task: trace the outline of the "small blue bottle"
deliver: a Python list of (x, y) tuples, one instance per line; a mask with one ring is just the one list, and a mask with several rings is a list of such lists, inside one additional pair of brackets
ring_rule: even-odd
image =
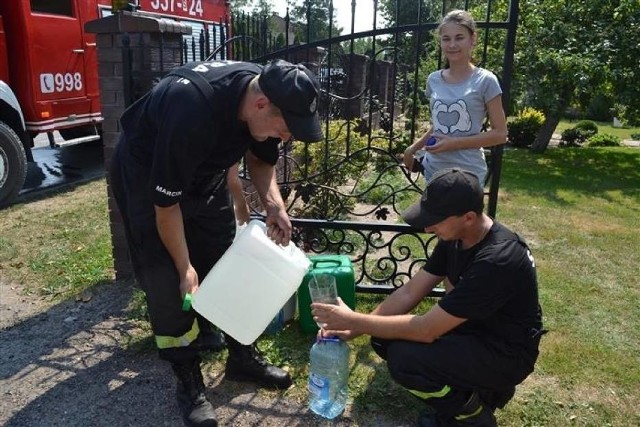
[(284, 310), (280, 309), (278, 313), (274, 317), (265, 330), (265, 333), (272, 335), (276, 334), (282, 330), (284, 326), (285, 321), (284, 320)]
[(342, 413), (346, 405), (348, 394), (349, 360), (350, 350), (348, 344), (336, 337), (318, 338), (312, 347), (310, 353), (310, 371), (308, 388), (310, 395), (309, 407), (315, 413), (327, 419), (333, 419)]

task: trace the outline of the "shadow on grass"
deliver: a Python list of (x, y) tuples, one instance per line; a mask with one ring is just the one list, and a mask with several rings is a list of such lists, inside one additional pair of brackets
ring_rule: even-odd
[(308, 411), (308, 395), (307, 388), (309, 372), (309, 352), (315, 340), (315, 334), (303, 332), (296, 319), (287, 325), (283, 331), (275, 335), (268, 335), (260, 339), (259, 347), (272, 363), (289, 366), (295, 386), (286, 393), (291, 400), (300, 401), (305, 409), (304, 414), (312, 416), (306, 419), (323, 426), (408, 426), (414, 424), (420, 409), (419, 402), (390, 378), (386, 364), (371, 348), (368, 337), (362, 337), (350, 342), (351, 356), (351, 366), (349, 382), (350, 410), (333, 420), (323, 420)]
[(419, 401), (408, 392), (396, 383), (391, 378), (385, 361), (378, 356), (369, 345), (360, 347), (357, 351), (355, 371), (357, 365), (363, 365), (374, 372), (362, 386), (362, 390), (358, 390), (353, 402), (352, 410), (354, 419), (358, 420), (361, 425), (379, 425), (384, 424), (385, 420), (393, 420), (396, 426), (407, 426), (414, 425), (419, 413), (423, 408)]
[(640, 150), (635, 148), (551, 148), (541, 155), (522, 149), (507, 149), (504, 154), (501, 187), (525, 194), (545, 195), (561, 204), (567, 204), (566, 200), (560, 199), (557, 194), (557, 190), (565, 190), (590, 196), (596, 196), (611, 201), (609, 191), (619, 191), (626, 197), (640, 198)]

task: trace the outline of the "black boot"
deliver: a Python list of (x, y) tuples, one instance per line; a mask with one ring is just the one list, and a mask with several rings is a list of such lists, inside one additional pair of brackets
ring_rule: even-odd
[(480, 399), (478, 392), (474, 391), (459, 413), (453, 417), (453, 420), (447, 420), (451, 423), (444, 424), (442, 425), (461, 427), (465, 426), (482, 427), (497, 427), (497, 422), (493, 413), (493, 409), (490, 407)]
[(177, 401), (182, 414), (183, 421), (186, 426), (192, 427), (216, 427), (218, 423), (215, 417), (214, 409), (208, 400), (205, 393), (205, 388), (202, 375), (200, 368), (200, 361), (198, 357), (191, 362), (184, 364), (172, 364), (173, 370), (178, 380), (177, 385)]
[(199, 315), (197, 315), (200, 332), (193, 344), (198, 351), (202, 351), (221, 352), (226, 346), (224, 336), (221, 332), (214, 328), (212, 324)]
[(494, 409), (500, 409), (504, 407), (511, 400), (515, 394), (516, 388), (513, 386), (506, 389), (499, 390), (483, 391), (479, 392), (479, 395), (482, 401), (486, 403), (490, 408)]
[(280, 368), (267, 363), (259, 352), (255, 345), (242, 345), (227, 335), (226, 340), (229, 351), (225, 371), (225, 378), (232, 381), (255, 382), (266, 388), (286, 389), (293, 383), (288, 373)]
[(419, 417), (417, 424), (418, 427), (497, 427), (497, 422), (494, 416), (492, 408), (482, 401), (478, 393), (474, 391), (469, 397), (464, 398), (466, 402), (459, 409), (456, 414), (452, 416), (450, 411), (447, 411), (446, 407), (442, 408), (442, 412), (439, 412), (430, 407), (423, 413)]

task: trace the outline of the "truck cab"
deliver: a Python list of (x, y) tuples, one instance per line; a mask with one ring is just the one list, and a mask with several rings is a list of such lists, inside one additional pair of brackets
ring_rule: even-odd
[[(101, 113), (96, 42), (95, 35), (84, 32), (84, 23), (109, 15), (114, 2), (110, 0), (0, 0), (0, 207), (9, 203), (17, 196), (25, 181), (28, 161), (32, 161), (33, 138), (42, 133), (47, 133), (52, 148), (100, 140), (100, 125), (103, 119)], [(143, 12), (184, 21), (195, 27), (209, 32), (211, 24), (228, 16), (229, 4), (226, 0), (129, 0)], [(64, 140), (61, 144), (53, 140), (53, 131), (58, 131)]]
[(102, 119), (100, 112), (95, 35), (84, 33), (84, 22), (97, 18), (96, 3), (79, 0), (15, 0), (0, 3), (0, 80), (2, 87), (0, 94), (0, 205), (16, 196), (23, 184), (26, 173), (26, 160), (32, 160), (33, 137), (41, 133), (47, 133), (53, 146), (52, 132), (58, 130), (69, 145), (100, 139), (98, 126)]

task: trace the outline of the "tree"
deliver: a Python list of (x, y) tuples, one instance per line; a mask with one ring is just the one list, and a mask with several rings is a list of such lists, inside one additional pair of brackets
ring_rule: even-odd
[[(299, 33), (296, 38), (306, 42), (312, 42), (329, 38), (329, 28), (331, 28), (331, 35), (336, 36), (341, 34), (342, 28), (337, 27), (335, 11), (330, 10), (332, 3), (330, 0), (298, 0), (291, 10), (290, 14), (292, 21), (299, 23)], [(332, 18), (330, 24), (330, 13)]]
[[(353, 41), (353, 53), (361, 54), (366, 55), (370, 57), (373, 56), (372, 48), (373, 46), (373, 39), (370, 37), (363, 38), (358, 38)], [(346, 52), (350, 52), (351, 48), (351, 41), (346, 41), (342, 43), (342, 49)]]
[(638, 63), (640, 56), (640, 6), (638, 0), (620, 0), (616, 6), (612, 7), (612, 14), (607, 26), (602, 29), (604, 37), (601, 43), (602, 48), (608, 52), (608, 63), (610, 71), (613, 90), (617, 97), (617, 102), (625, 107), (624, 119), (631, 125), (640, 125), (640, 69)]
[(544, 112), (546, 119), (531, 148), (535, 152), (544, 152), (557, 125), (567, 108), (576, 98), (579, 92), (595, 85), (600, 75), (597, 65), (598, 59), (594, 52), (586, 49), (579, 33), (584, 30), (577, 26), (580, 5), (572, 7), (567, 3), (556, 2), (552, 4), (548, 2), (534, 1), (522, 4), (521, 25), (517, 40), (515, 77), (514, 86), (518, 85), (526, 100), (526, 104)]
[(232, 10), (235, 12), (242, 12), (251, 13), (252, 15), (269, 16), (274, 7), (273, 0), (235, 0), (230, 2)]
[(514, 91), (522, 104), (542, 110), (547, 118), (530, 149), (535, 152), (544, 152), (559, 121), (572, 103), (579, 101), (584, 102), (599, 93), (598, 88), (613, 87), (620, 100), (632, 114), (640, 109), (637, 59), (640, 55), (640, 29), (638, 25), (637, 0), (533, 0), (521, 3), (520, 22), (516, 44), (516, 60), (514, 76)]
[[(407, 25), (414, 25), (420, 23), (437, 22), (442, 14), (443, 1), (437, 0), (381, 0), (379, 6), (386, 21), (388, 27), (401, 27)], [(391, 44), (400, 46), (400, 51), (398, 56), (400, 61), (407, 64), (416, 62), (416, 58), (423, 58), (436, 47), (436, 43), (430, 32), (423, 30), (419, 32), (403, 32), (399, 34), (397, 42), (393, 37), (385, 42)]]

